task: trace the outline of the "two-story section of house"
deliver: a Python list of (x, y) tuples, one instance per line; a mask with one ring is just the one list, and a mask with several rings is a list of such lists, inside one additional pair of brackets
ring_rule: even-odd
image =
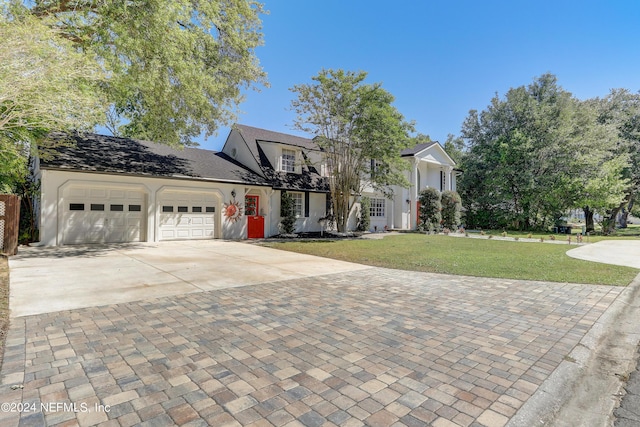
[[(325, 161), (321, 150), (312, 139), (235, 124), (220, 152), (195, 148), (177, 149), (146, 141), (92, 134), (70, 135), (71, 143), (58, 146), (54, 156), (34, 159), (33, 177), (40, 182), (40, 195), (35, 204), (41, 244), (50, 246), (71, 244), (203, 239), (221, 238), (228, 239), (262, 238), (280, 234), (280, 200), (285, 191), (295, 200), (296, 232), (316, 232), (324, 228), (323, 219), (330, 210), (329, 177), (332, 168)], [(416, 224), (415, 209), (419, 190), (427, 186), (443, 189), (455, 189), (454, 163), (437, 142), (417, 146), (400, 154), (410, 163), (407, 173), (410, 188), (393, 188), (394, 195), (390, 200), (372, 190), (364, 194), (371, 197), (371, 231), (387, 229), (414, 229)], [(352, 228), (356, 226), (355, 209), (349, 223)], [(50, 137), (64, 139), (62, 134), (55, 134)]]
[[(266, 234), (269, 236), (279, 234), (280, 214), (280, 203), (283, 191), (289, 193), (294, 201), (296, 218), (296, 232), (313, 232), (321, 230), (320, 219), (326, 216), (329, 205), (329, 187), (323, 164), (322, 151), (312, 139), (236, 124), (231, 131), (222, 150), (228, 156), (239, 161), (271, 184), (268, 194), (262, 194), (256, 202), (265, 207), (261, 213), (265, 216)], [(249, 197), (257, 193), (254, 190), (248, 192)]]
[[(393, 196), (389, 198), (369, 187), (364, 190), (363, 195), (370, 198), (370, 215), (371, 231), (379, 231), (395, 229), (400, 230), (416, 230), (419, 194), (421, 190), (428, 187), (435, 188), (439, 191), (451, 190), (456, 192), (456, 175), (458, 171), (455, 163), (437, 141), (427, 142), (401, 151), (401, 156), (407, 163), (407, 168), (404, 173), (406, 178), (410, 185), (406, 188), (395, 186), (391, 189)], [(372, 160), (371, 167), (375, 167), (375, 160)]]

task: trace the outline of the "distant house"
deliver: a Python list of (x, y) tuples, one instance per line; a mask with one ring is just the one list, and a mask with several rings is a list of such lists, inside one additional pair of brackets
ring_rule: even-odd
[[(297, 232), (312, 232), (321, 230), (320, 218), (325, 217), (330, 206), (328, 180), (329, 168), (323, 162), (322, 152), (312, 139), (236, 124), (231, 131), (221, 152), (193, 148), (175, 149), (151, 142), (92, 134), (74, 135), (75, 144), (56, 148), (57, 155), (50, 159), (35, 159), (34, 177), (41, 182), (40, 200), (36, 203), (41, 244), (49, 246), (85, 243), (129, 242), (223, 238), (228, 239), (260, 238), (279, 234), (281, 194), (285, 191), (293, 196), (297, 217), (296, 228)], [(455, 189), (455, 164), (439, 144), (434, 142), (417, 146), (400, 154), (412, 165), (407, 175), (411, 188), (395, 188), (392, 201), (370, 189), (364, 194), (371, 197), (371, 229), (413, 229), (416, 224), (415, 210), (418, 191), (427, 186), (443, 189)], [(350, 223), (355, 227), (355, 217)]]

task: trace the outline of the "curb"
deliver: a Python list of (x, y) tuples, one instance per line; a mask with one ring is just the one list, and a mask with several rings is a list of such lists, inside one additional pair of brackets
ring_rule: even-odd
[(594, 324), (578, 344), (552, 374), (548, 377), (534, 394), (507, 423), (505, 427), (558, 426), (576, 427), (607, 426), (612, 425), (614, 408), (619, 405), (624, 383), (620, 378), (628, 375), (634, 368), (635, 354), (640, 338), (640, 325), (636, 322), (640, 315), (640, 274), (638, 274)]

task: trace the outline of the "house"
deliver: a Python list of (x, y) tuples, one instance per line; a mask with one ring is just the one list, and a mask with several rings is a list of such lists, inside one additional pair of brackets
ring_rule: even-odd
[[(194, 148), (177, 149), (145, 141), (91, 134), (73, 135), (73, 143), (56, 147), (57, 155), (51, 158), (34, 159), (34, 178), (40, 181), (40, 199), (35, 203), (40, 233), (40, 244), (48, 246), (85, 243), (126, 242), (221, 238), (230, 239), (260, 238), (279, 234), (281, 194), (285, 191), (293, 196), (297, 217), (296, 232), (315, 232), (321, 230), (321, 218), (325, 217), (330, 205), (329, 199), (328, 168), (323, 163), (322, 151), (312, 139), (235, 124), (220, 152)], [(412, 166), (406, 175), (412, 185), (409, 189), (395, 188), (392, 201), (370, 189), (372, 230), (386, 228), (415, 229), (415, 209), (418, 191), (428, 185), (441, 189), (455, 189), (454, 163), (438, 143), (428, 143), (401, 152)], [(52, 138), (63, 138), (55, 133)]]

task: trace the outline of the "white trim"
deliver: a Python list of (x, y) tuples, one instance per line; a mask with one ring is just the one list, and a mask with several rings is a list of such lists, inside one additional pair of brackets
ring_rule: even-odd
[[(442, 152), (450, 162), (450, 166), (455, 166), (456, 162), (450, 157), (439, 142), (434, 142), (436, 143), (432, 145), (421, 150), (413, 155), (413, 157), (421, 158), (420, 157), (420, 155), (424, 152), (433, 148), (436, 147)], [(442, 164), (441, 162), (434, 161), (437, 162), (435, 163)]]

